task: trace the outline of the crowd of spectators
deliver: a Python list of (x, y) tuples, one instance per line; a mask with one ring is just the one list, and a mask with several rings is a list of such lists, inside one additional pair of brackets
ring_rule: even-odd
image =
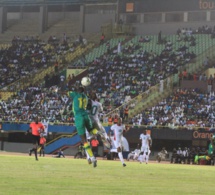
[(52, 123), (58, 123), (62, 122), (67, 123), (74, 123), (74, 120), (71, 105), (71, 101), (66, 94), (62, 94), (57, 86), (53, 86), (49, 88), (45, 88), (41, 85), (42, 86), (35, 86), (29, 87), (24, 90), (22, 90), (15, 96), (6, 101), (0, 100), (0, 117), (2, 121), (14, 122), (18, 122), (31, 121), (36, 117), (34, 116), (40, 116), (42, 120), (48, 121)]
[[(183, 164), (199, 164), (214, 165), (214, 155), (209, 154), (207, 148), (203, 147), (190, 147), (192, 148), (186, 147), (179, 147), (177, 148), (173, 148), (172, 154), (171, 156), (170, 163)], [(196, 156), (204, 156), (209, 158), (207, 158), (198, 160), (197, 162), (196, 160)]]
[(182, 89), (178, 88), (173, 94), (159, 102), (157, 105), (151, 108), (143, 110), (141, 113), (131, 119), (130, 123), (134, 125), (147, 125), (153, 127), (153, 126), (168, 127), (174, 129), (191, 129), (200, 128), (210, 130), (208, 129), (214, 128), (215, 124), (215, 104), (214, 106), (215, 97), (214, 92), (210, 93), (211, 94), (206, 93), (202, 93), (199, 89)]
[[(138, 43), (134, 43), (131, 41), (127, 44), (121, 48), (121, 55), (115, 55), (119, 53), (112, 51), (111, 53), (107, 53), (100, 57), (95, 59), (93, 62), (87, 64), (89, 68), (89, 75), (92, 80), (91, 88), (97, 89), (97, 93), (98, 93), (103, 97), (105, 106), (113, 108), (122, 105), (123, 102), (125, 102), (125, 97), (129, 96), (132, 98), (143, 92), (147, 91), (151, 87), (173, 74), (181, 74), (184, 69), (185, 65), (192, 61), (197, 55), (193, 52), (189, 52), (189, 48), (195, 46), (188, 46), (184, 43), (187, 41), (182, 41), (181, 46), (176, 50), (173, 48), (174, 44), (170, 41), (167, 40), (164, 44), (164, 48), (160, 53), (156, 50), (146, 51), (143, 44), (142, 46), (139, 42), (145, 40), (141, 36)], [(153, 40), (147, 39), (147, 43)]]
[(213, 35), (215, 32), (215, 26), (213, 27), (206, 25), (204, 25), (202, 26), (197, 29), (188, 28), (184, 28), (180, 29), (180, 27), (177, 31), (177, 35), (181, 35), (180, 34), (189, 36), (193, 34), (208, 34)]
[[(92, 62), (87, 64), (89, 73), (92, 83), (87, 90), (95, 90), (98, 94), (99, 98), (103, 100), (105, 114), (121, 105), (141, 93), (146, 91), (152, 86), (158, 83), (173, 74), (178, 74), (181, 69), (195, 57), (195, 53), (189, 53), (188, 48), (180, 47), (177, 51), (172, 49), (173, 43), (167, 40), (164, 44), (164, 49), (159, 53), (156, 51), (146, 51), (142, 45), (131, 41), (127, 44), (120, 43), (122, 55), (113, 51), (103, 55)], [(20, 121), (31, 120), (34, 115), (44, 111), (43, 117), (53, 122), (56, 120), (60, 122), (68, 122), (73, 121), (72, 113), (68, 113), (70, 102), (69, 98), (53, 91), (56, 87), (51, 87), (49, 75), (45, 77), (45, 87), (39, 86), (35, 87), (31, 87), (19, 92), (17, 96), (7, 101), (1, 101), (1, 109), (2, 119), (8, 121)], [(23, 71), (28, 70), (27, 74), (36, 73), (38, 67), (46, 67), (49, 62), (55, 63), (55, 53), (60, 54), (72, 49), (76, 44), (68, 45), (66, 35), (63, 35), (63, 42), (59, 42), (55, 36), (50, 36), (48, 42), (52, 46), (47, 48), (47, 44), (42, 41), (38, 38), (29, 38), (27, 37), (22, 40), (16, 36), (10, 49), (2, 51), (1, 64), (4, 68), (8, 79), (10, 80), (13, 70), (8, 68), (11, 62), (17, 66), (17, 71)], [(193, 104), (191, 109), (186, 108), (186, 102), (174, 100), (170, 106), (169, 104), (171, 97), (169, 99), (161, 101), (157, 106), (147, 110), (142, 111), (142, 113), (132, 119), (129, 123), (136, 124), (170, 126), (175, 128), (177, 126), (183, 126), (187, 123), (188, 119), (197, 120), (192, 117), (196, 115), (195, 111), (200, 109)], [(198, 95), (198, 91), (191, 92), (186, 90), (181, 90), (176, 94), (183, 99), (185, 94), (189, 101), (193, 101), (194, 92)], [(207, 120), (209, 109), (205, 111), (205, 107), (202, 112), (197, 114), (201, 116), (201, 126), (207, 126)], [(148, 42), (153, 41), (147, 36), (140, 38), (139, 42)], [(202, 95), (205, 97), (201, 101), (206, 106), (208, 104), (207, 95)], [(83, 42), (83, 37), (78, 37), (77, 44)], [(0, 83), (4, 86), (9, 83), (7, 79)], [(66, 89), (66, 82), (59, 88)], [(179, 33), (188, 33), (183, 28)], [(59, 75), (53, 75), (57, 78)], [(19, 73), (19, 77), (23, 75)], [(52, 78), (54, 82), (57, 80)], [(60, 84), (58, 82), (52, 84)], [(201, 114), (206, 112), (206, 115)], [(136, 105), (129, 105), (134, 107)], [(199, 121), (195, 121), (197, 122), (199, 126)]]
[(72, 52), (76, 49), (78, 45), (83, 44), (87, 41), (80, 35), (79, 39), (75, 40), (69, 40), (64, 33), (63, 39), (54, 36), (50, 36), (47, 43), (38, 37), (31, 37), (27, 36), (23, 38), (16, 36), (12, 39), (12, 43), (10, 47), (0, 50), (0, 72), (1, 76), (0, 81), (0, 89), (1, 89), (18, 80), (22, 78), (28, 77), (28, 76), (37, 74), (38, 71), (43, 68), (44, 69), (50, 66), (54, 66), (59, 57), (67, 53), (68, 52)]

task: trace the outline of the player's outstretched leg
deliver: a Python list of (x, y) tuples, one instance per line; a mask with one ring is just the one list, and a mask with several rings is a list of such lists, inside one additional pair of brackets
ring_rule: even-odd
[(32, 148), (28, 150), (30, 151), (28, 152), (30, 157), (33, 151), (33, 148)]
[(90, 158), (88, 160), (88, 164), (92, 164), (92, 162)]
[(37, 149), (37, 146), (34, 150), (35, 156), (35, 160), (39, 161), (38, 160)]
[(144, 162), (146, 161), (146, 153), (145, 152), (143, 153), (142, 162)]
[(88, 164), (92, 164), (93, 162), (93, 166), (96, 167), (97, 165), (97, 161), (93, 155), (93, 153), (89, 144), (90, 143), (85, 142), (87, 143), (84, 143), (84, 146), (85, 152), (87, 156)]
[(200, 156), (196, 155), (194, 161), (195, 164), (198, 164), (199, 157)]
[(110, 149), (111, 145), (111, 141), (107, 135), (107, 134), (104, 128), (102, 127), (104, 126), (102, 126), (98, 127), (99, 131), (98, 130), (98, 135), (100, 135), (102, 141), (105, 146), (109, 149)]
[(127, 166), (126, 165), (124, 162), (124, 161), (123, 157), (122, 152), (118, 152), (118, 156), (120, 160), (122, 163), (123, 167)]
[(148, 163), (149, 157), (149, 153), (147, 152), (145, 156), (145, 161), (147, 165)]
[(91, 160), (93, 164), (94, 169), (96, 166), (97, 168), (97, 159), (94, 157), (92, 157)]
[(107, 149), (110, 149), (111, 147), (111, 143), (109, 139), (105, 139), (107, 138), (101, 136), (102, 141), (104, 145), (105, 145)]

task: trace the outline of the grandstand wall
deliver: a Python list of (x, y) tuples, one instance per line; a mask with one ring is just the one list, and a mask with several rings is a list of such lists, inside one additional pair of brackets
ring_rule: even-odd
[[(4, 32), (7, 28), (5, 24), (11, 19), (32, 18), (32, 19), (39, 18), (39, 29), (41, 29), (42, 21), (49, 21), (44, 28), (44, 32), (46, 31), (48, 27), (61, 19), (70, 18), (71, 20), (75, 20), (79, 18), (80, 33), (93, 33), (101, 31), (101, 26), (107, 23), (111, 23), (113, 29), (115, 25), (119, 25), (120, 20), (125, 25), (132, 25), (134, 33), (139, 34), (157, 34), (160, 30), (164, 33), (169, 34), (175, 33), (175, 28), (196, 28), (203, 25), (214, 26), (215, 16), (215, 0), (188, 0), (190, 1), (182, 0), (181, 1), (175, 0), (148, 0), (144, 1), (136, 0), (132, 1), (122, 0), (121, 1), (108, 3), (108, 1), (97, 2), (83, 1), (80, 3), (69, 1), (55, 1), (55, 4), (49, 4), (43, 3), (30, 5), (26, 4), (14, 5), (14, 6), (6, 4), (2, 5), (0, 13), (1, 17), (1, 32)], [(6, 17), (4, 17), (6, 11)], [(42, 29), (40, 33), (43, 33)]]
[(198, 27), (207, 25), (213, 27), (214, 25), (214, 21), (200, 21), (196, 22), (176, 22), (178, 23), (173, 22), (165, 23), (161, 23), (139, 24), (136, 23), (132, 24), (132, 25), (134, 29), (134, 33), (137, 34), (141, 35), (144, 34), (150, 35), (151, 34), (157, 34), (161, 31), (163, 34), (168, 35), (176, 34), (176, 27), (181, 29), (183, 28), (194, 29), (198, 29)]

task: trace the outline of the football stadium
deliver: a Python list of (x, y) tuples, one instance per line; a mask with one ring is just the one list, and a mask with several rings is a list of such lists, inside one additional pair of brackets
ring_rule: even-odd
[(163, 194), (167, 195), (178, 194), (214, 194), (215, 130), (215, 0), (0, 0), (0, 168), (0, 194), (5, 195), (62, 194), (93, 195), (132, 194)]

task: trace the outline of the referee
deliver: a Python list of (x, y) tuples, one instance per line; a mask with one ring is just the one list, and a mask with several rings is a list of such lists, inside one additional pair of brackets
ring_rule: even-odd
[(33, 147), (34, 148), (30, 149), (29, 154), (30, 156), (33, 151), (35, 155), (35, 158), (38, 162), (37, 149), (40, 144), (40, 133), (43, 133), (44, 131), (44, 125), (40, 122), (39, 121), (38, 117), (35, 117), (35, 118), (34, 122), (31, 122), (29, 126), (29, 130), (28, 128), (27, 133), (31, 132), (32, 136), (32, 139)]

